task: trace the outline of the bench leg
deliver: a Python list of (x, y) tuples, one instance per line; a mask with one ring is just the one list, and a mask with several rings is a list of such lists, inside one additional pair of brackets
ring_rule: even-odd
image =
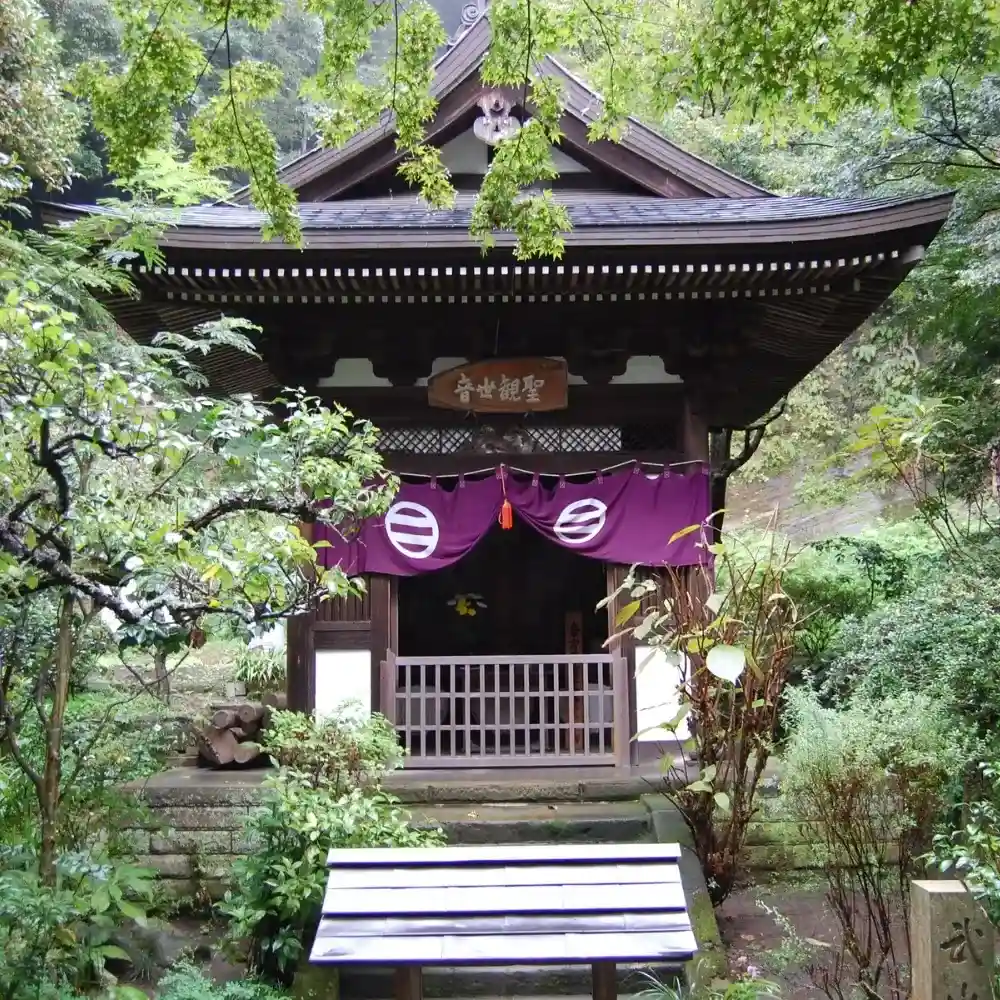
[(420, 966), (400, 966), (395, 968), (394, 977), (394, 1000), (422, 1000), (422, 970)]
[(592, 992), (593, 1000), (617, 1000), (617, 979), (615, 962), (594, 962), (592, 966)]

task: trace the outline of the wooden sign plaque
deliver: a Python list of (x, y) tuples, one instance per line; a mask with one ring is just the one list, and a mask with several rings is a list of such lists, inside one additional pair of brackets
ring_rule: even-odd
[(568, 372), (565, 360), (549, 358), (514, 358), (510, 359), (490, 359), (459, 366), (434, 375), (428, 380), (428, 403), (433, 406), (472, 412), (495, 413), (521, 413), (565, 409), (568, 404)]

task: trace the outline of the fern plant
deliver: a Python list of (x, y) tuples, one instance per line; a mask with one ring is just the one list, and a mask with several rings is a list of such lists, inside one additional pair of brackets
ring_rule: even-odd
[(160, 1000), (285, 1000), (286, 994), (281, 991), (251, 979), (223, 984), (218, 984), (210, 980), (191, 963), (183, 962), (174, 966), (159, 982), (158, 993)]
[(286, 668), (284, 655), (281, 651), (263, 648), (245, 648), (237, 655), (235, 663), (235, 679), (245, 684), (248, 692), (260, 693), (283, 690), (285, 685)]

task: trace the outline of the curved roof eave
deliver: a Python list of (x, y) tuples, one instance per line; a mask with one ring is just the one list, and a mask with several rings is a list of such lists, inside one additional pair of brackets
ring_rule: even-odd
[[(605, 196), (603, 203), (581, 199), (568, 207), (575, 226), (565, 236), (566, 249), (647, 247), (684, 248), (790, 244), (801, 248), (908, 231), (928, 244), (946, 220), (954, 195), (945, 193), (902, 199), (870, 199), (858, 201), (820, 198), (666, 199), (644, 196)], [(409, 249), (479, 249), (468, 230), (468, 207), (436, 212), (413, 198), (357, 200), (303, 205), (303, 248), (307, 251), (395, 251)], [(177, 221), (166, 230), (160, 244), (165, 248), (217, 251), (302, 252), (279, 241), (263, 242), (260, 235), (263, 215), (245, 207), (204, 207), (182, 210)], [(46, 203), (42, 209), (47, 221), (55, 222), (107, 210), (99, 207)], [(497, 233), (497, 248), (510, 248), (515, 243), (512, 233)]]

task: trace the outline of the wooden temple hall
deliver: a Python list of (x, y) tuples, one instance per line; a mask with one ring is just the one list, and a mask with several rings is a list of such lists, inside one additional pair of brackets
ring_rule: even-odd
[[(468, 235), (470, 207), (498, 135), (512, 135), (531, 112), (514, 92), (488, 90), (478, 76), (491, 31), (488, 12), (466, 24), (438, 61), (430, 141), (440, 146), (460, 194), (453, 210), (430, 211), (400, 179), (391, 117), (337, 149), (314, 149), (288, 164), (283, 176), (301, 198), (304, 249), (261, 240), (261, 215), (242, 204), (185, 209), (163, 239), (166, 266), (136, 272), (141, 298), (109, 302), (122, 327), (142, 342), (162, 329), (185, 330), (224, 314), (243, 316), (261, 326), (260, 360), (218, 349), (205, 362), (213, 391), (276, 394), (285, 385), (302, 386), (376, 423), (386, 463), (404, 482), (389, 514), (322, 552), (367, 580), (365, 597), (326, 604), (288, 626), (291, 705), (324, 712), (351, 698), (393, 719), (414, 768), (563, 765), (628, 768), (652, 750), (650, 727), (674, 715), (676, 676), (665, 660), (626, 640), (607, 645), (614, 613), (597, 607), (632, 565), (691, 565), (705, 557), (694, 536), (670, 537), (709, 514), (709, 428), (751, 425), (872, 314), (919, 261), (948, 214), (951, 196), (856, 201), (815, 197), (777, 197), (690, 154), (636, 121), (620, 144), (586, 140), (598, 97), (553, 59), (540, 68), (562, 81), (567, 100), (553, 188), (574, 222), (561, 260), (517, 261), (507, 233), (486, 256)], [(54, 204), (46, 209), (50, 222), (95, 209)]]

